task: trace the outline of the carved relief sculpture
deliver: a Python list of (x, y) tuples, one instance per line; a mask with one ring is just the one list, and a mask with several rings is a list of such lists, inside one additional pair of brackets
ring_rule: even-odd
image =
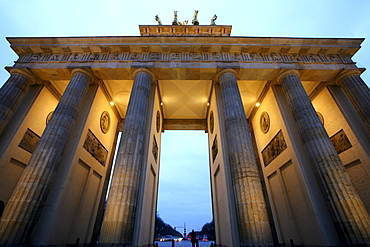
[(89, 152), (101, 165), (105, 166), (105, 163), (107, 158), (108, 152), (102, 144), (94, 134), (93, 134), (90, 129), (88, 132), (83, 146), (85, 150)]
[(210, 133), (213, 134), (214, 128), (214, 116), (213, 111), (211, 111), (210, 116), (209, 124), (210, 128)]
[(159, 133), (161, 129), (160, 126), (161, 128), (160, 121), (160, 113), (161, 112), (157, 111), (156, 120), (156, 129), (157, 133)]
[(334, 147), (338, 154), (342, 153), (343, 152), (352, 147), (352, 145), (349, 140), (343, 129), (342, 129), (339, 131), (331, 137), (330, 138), (331, 142), (333, 143)]
[(110, 125), (110, 117), (108, 112), (106, 111), (105, 111), (101, 114), (100, 121), (100, 125), (101, 131), (105, 134), (109, 131)]
[(36, 134), (36, 133), (29, 129), (27, 129), (27, 130), (18, 146), (31, 153), (32, 154), (36, 147), (40, 139), (40, 136)]
[[(353, 63), (349, 55), (343, 54), (338, 55), (334, 54), (321, 54), (316, 57), (315, 61), (312, 60), (312, 55), (286, 54), (280, 54), (276, 53), (272, 54), (236, 52), (231, 53), (225, 52), (222, 53), (216, 52), (209, 53), (205, 52), (199, 52), (199, 57), (206, 61), (216, 61), (221, 59), (225, 61), (232, 61), (249, 62), (253, 61), (260, 62), (287, 63), (285, 62), (300, 63), (330, 63), (334, 62), (344, 64)], [(156, 60), (163, 61), (174, 60), (193, 61), (192, 56), (185, 52), (168, 53), (164, 52), (153, 52), (148, 55), (140, 52), (114, 52), (110, 53), (106, 53), (96, 57), (94, 53), (71, 53), (63, 54), (63, 56), (59, 56), (58, 61), (77, 61), (81, 62), (102, 61), (132, 61), (141, 60), (145, 61)], [(31, 62), (35, 63), (42, 62), (52, 62), (56, 60), (55, 54), (24, 54), (20, 58), (18, 63)], [(37, 55), (41, 58), (37, 60), (32, 59), (36, 55)]]
[(271, 163), (276, 157), (284, 151), (287, 147), (282, 131), (281, 129), (276, 135), (270, 142), (262, 151), (262, 155), (265, 167)]
[(218, 151), (217, 139), (217, 135), (216, 135), (213, 142), (212, 147), (212, 157), (213, 163), (216, 157), (217, 157)]
[(47, 125), (51, 118), (54, 111), (50, 111), (52, 112), (49, 112), (46, 118), (46, 125)]
[(270, 124), (270, 120), (269, 116), (267, 112), (263, 112), (261, 115), (260, 120), (260, 128), (262, 132), (266, 134), (269, 130)]
[(323, 115), (319, 112), (317, 112), (317, 114), (322, 124), (324, 125), (324, 119)]
[(155, 136), (153, 136), (153, 142), (152, 153), (156, 163), (157, 163), (158, 155), (158, 147), (157, 142)]

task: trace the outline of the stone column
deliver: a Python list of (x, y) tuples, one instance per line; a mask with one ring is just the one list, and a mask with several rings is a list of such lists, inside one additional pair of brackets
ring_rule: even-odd
[(240, 244), (249, 246), (260, 245), (273, 245), (273, 240), (272, 235), (263, 194), (261, 180), (259, 174), (251, 136), (249, 129), (248, 124), (237, 83), (235, 70), (223, 70), (218, 77), (220, 86), (219, 93), (223, 106), (223, 111), (219, 114), (224, 114), (225, 135), (227, 146), (228, 156), (237, 213)]
[(342, 87), (347, 96), (350, 100), (359, 114), (367, 125), (370, 130), (370, 92), (369, 88), (361, 78), (359, 71), (350, 71), (349, 73), (345, 73), (339, 76), (337, 79), (338, 84)]
[(76, 69), (72, 71), (72, 78), (42, 135), (40, 140), (29, 161), (6, 207), (0, 222), (0, 244), (17, 245), (23, 245), (28, 243), (31, 234), (34, 226), (38, 220), (44, 203), (46, 199), (56, 172), (61, 161), (67, 140), (74, 125), (77, 114), (88, 88), (93, 79), (92, 75), (86, 71), (81, 69)]
[(284, 94), (292, 110), (295, 119), (301, 134), (302, 140), (306, 149), (316, 177), (332, 217), (334, 225), (344, 245), (370, 244), (370, 218), (349, 177), (340, 158), (330, 140), (305, 90), (298, 77), (298, 71), (290, 71), (282, 72), (278, 77), (277, 82), (281, 83)]
[(35, 82), (35, 78), (28, 72), (23, 70), (17, 69), (13, 69), (9, 78), (1, 88), (0, 91), (0, 135), (13, 114), (15, 110), (19, 103), (31, 84)]
[(109, 194), (102, 226), (100, 239), (100, 243), (104, 245), (132, 243), (133, 239), (136, 212), (138, 201), (137, 201), (140, 183), (140, 178), (144, 169), (146, 159), (145, 154), (145, 148), (148, 143), (146, 142), (148, 134), (147, 129), (150, 105), (154, 103), (150, 101), (151, 91), (156, 89), (152, 87), (153, 77), (150, 71), (144, 69), (140, 69), (134, 72), (134, 82), (125, 119), (118, 151)]

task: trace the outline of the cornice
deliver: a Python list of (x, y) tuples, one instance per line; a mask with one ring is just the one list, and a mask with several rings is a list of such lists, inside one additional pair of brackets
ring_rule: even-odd
[(161, 36), (111, 36), (107, 37), (67, 37), (45, 38), (27, 38), (17, 37), (7, 38), (13, 50), (19, 55), (34, 53), (47, 54), (89, 53), (124, 52), (159, 52), (163, 53), (168, 52), (192, 52), (196, 53), (205, 52), (220, 52), (251, 53), (274, 54), (272, 53), (284, 54), (321, 55), (332, 54), (353, 56), (360, 48), (360, 46), (364, 39), (346, 38), (287, 38), (265, 37), (205, 37), (201, 36), (197, 37), (185, 36), (181, 37)]

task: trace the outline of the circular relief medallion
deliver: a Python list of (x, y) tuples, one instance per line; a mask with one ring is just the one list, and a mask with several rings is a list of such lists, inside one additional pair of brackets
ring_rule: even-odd
[(53, 111), (49, 112), (46, 118), (46, 125), (47, 125), (51, 118), (53, 113)]
[(317, 114), (322, 124), (323, 126), (324, 124), (324, 119), (323, 115), (319, 112), (317, 112)]
[(100, 125), (101, 131), (105, 134), (109, 131), (110, 125), (110, 117), (108, 112), (106, 111), (105, 111), (101, 114), (100, 121)]
[(157, 111), (156, 118), (156, 128), (158, 134), (160, 130), (160, 113), (161, 112)]
[(267, 112), (263, 112), (261, 115), (260, 120), (260, 128), (262, 132), (266, 134), (269, 130), (270, 124), (270, 120), (269, 116)]
[(211, 111), (210, 116), (210, 121), (209, 119), (210, 123), (210, 133), (213, 134), (214, 128), (214, 116), (213, 111)]

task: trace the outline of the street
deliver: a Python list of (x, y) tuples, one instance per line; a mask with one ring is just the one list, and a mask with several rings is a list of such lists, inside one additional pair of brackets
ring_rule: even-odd
[[(185, 241), (175, 242), (175, 247), (190, 247), (192, 246), (190, 241), (186, 240)], [(158, 243), (158, 246), (161, 247), (171, 247), (172, 245), (171, 241), (159, 242), (161, 241), (157, 241), (154, 243)], [(210, 243), (214, 243), (214, 241), (199, 241), (199, 247), (208, 247), (212, 244)]]

